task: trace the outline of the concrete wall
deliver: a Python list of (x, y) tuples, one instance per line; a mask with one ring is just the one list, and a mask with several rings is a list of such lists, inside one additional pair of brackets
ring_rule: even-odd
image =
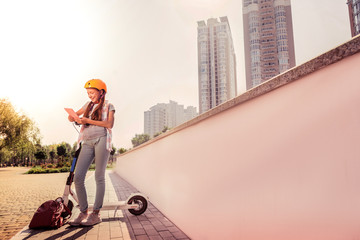
[(149, 197), (151, 202), (192, 239), (328, 239), (360, 239), (360, 82), (359, 75), (360, 55), (359, 51), (360, 41), (356, 38), (303, 65), (289, 71), (228, 102), (188, 123), (121, 156), (117, 161), (116, 172)]

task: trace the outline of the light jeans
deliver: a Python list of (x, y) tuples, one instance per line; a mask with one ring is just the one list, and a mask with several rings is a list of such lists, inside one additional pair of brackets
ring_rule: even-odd
[(87, 210), (88, 208), (87, 194), (85, 186), (85, 180), (86, 174), (95, 157), (95, 170), (96, 192), (94, 206), (94, 210), (100, 210), (102, 206), (105, 192), (105, 172), (110, 153), (106, 148), (106, 136), (97, 138), (83, 141), (82, 146), (77, 162), (74, 180), (76, 192), (79, 202), (80, 211), (83, 212)]

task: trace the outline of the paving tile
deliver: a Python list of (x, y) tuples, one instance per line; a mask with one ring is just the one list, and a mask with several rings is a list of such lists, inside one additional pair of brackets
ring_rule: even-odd
[(110, 239), (111, 237), (111, 236), (110, 232), (99, 232), (98, 234), (98, 238), (101, 239)]
[(160, 231), (159, 233), (162, 238), (173, 237), (173, 235), (169, 232), (171, 231)]
[(90, 229), (87, 233), (87, 235), (98, 235), (99, 229), (97, 228), (94, 228)]
[(178, 239), (189, 239), (183, 232), (179, 231), (178, 232), (174, 232), (172, 233), (175, 238)]
[(111, 238), (122, 237), (123, 235), (121, 228), (122, 227), (112, 227), (110, 230), (110, 234)]
[(149, 236), (150, 240), (162, 240), (162, 237), (159, 235), (152, 235), (154, 236)]
[(88, 240), (98, 240), (98, 238), (99, 240), (98, 235), (86, 235), (85, 239)]
[(145, 230), (147, 234), (147, 235), (151, 236), (152, 235), (157, 235), (158, 233), (158, 231), (154, 229), (147, 229)]
[(142, 230), (143, 226), (141, 223), (134, 223), (136, 224), (131, 224), (131, 225), (133, 229), (137, 229), (141, 228)]
[(157, 231), (159, 231), (157, 232), (168, 230), (166, 229), (168, 228), (163, 225), (154, 225), (154, 226), (156, 230)]
[(134, 232), (135, 236), (140, 235), (145, 235), (146, 233), (144, 229), (142, 228), (138, 228), (140, 229), (134, 229)]
[(150, 238), (146, 235), (138, 235), (140, 236), (136, 236), (136, 240), (150, 240)]
[(140, 222), (143, 226), (147, 225), (151, 225), (152, 223), (148, 220), (144, 220), (146, 221), (140, 221)]
[(176, 238), (175, 238), (171, 236), (172, 237), (163, 237), (164, 240), (176, 240)]
[(143, 229), (148, 230), (155, 230), (155, 227), (152, 225), (145, 225), (144, 224)]
[(168, 227), (168, 230), (173, 233), (173, 232), (177, 232), (180, 230), (175, 226), (171, 226), (173, 227)]

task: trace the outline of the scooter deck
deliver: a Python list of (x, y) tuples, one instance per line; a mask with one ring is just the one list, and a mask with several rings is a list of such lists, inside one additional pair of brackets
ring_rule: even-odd
[[(104, 203), (101, 209), (102, 210), (120, 210), (118, 209), (124, 210), (131, 209), (135, 209), (139, 208), (139, 204), (133, 203), (135, 204), (127, 204), (126, 201), (120, 201), (116, 202), (110, 202)], [(93, 210), (93, 204), (91, 204), (88, 206), (88, 210), (91, 211)]]

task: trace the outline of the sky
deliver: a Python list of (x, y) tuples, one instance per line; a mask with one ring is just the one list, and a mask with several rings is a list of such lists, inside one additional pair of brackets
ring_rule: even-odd
[[(64, 141), (73, 144), (77, 139), (78, 133), (67, 119), (67, 115), (63, 108), (68, 107), (78, 110), (88, 99), (84, 85), (87, 80), (99, 78), (106, 82), (108, 89), (107, 99), (114, 104), (116, 109), (113, 133), (113, 143), (116, 148), (132, 148), (131, 139), (136, 135), (144, 132), (144, 112), (157, 103), (167, 103), (171, 100), (183, 105), (198, 107), (197, 44), (197, 21), (228, 16), (237, 62), (237, 73), (238, 95), (245, 92), (244, 46), (243, 39), (242, 0), (31, 0), (0, 0), (0, 83), (0, 98), (6, 98), (15, 106), (16, 110), (32, 119), (40, 130), (43, 145), (60, 143)], [(350, 26), (346, 0), (291, 0), (296, 62), (299, 65), (351, 39)]]

